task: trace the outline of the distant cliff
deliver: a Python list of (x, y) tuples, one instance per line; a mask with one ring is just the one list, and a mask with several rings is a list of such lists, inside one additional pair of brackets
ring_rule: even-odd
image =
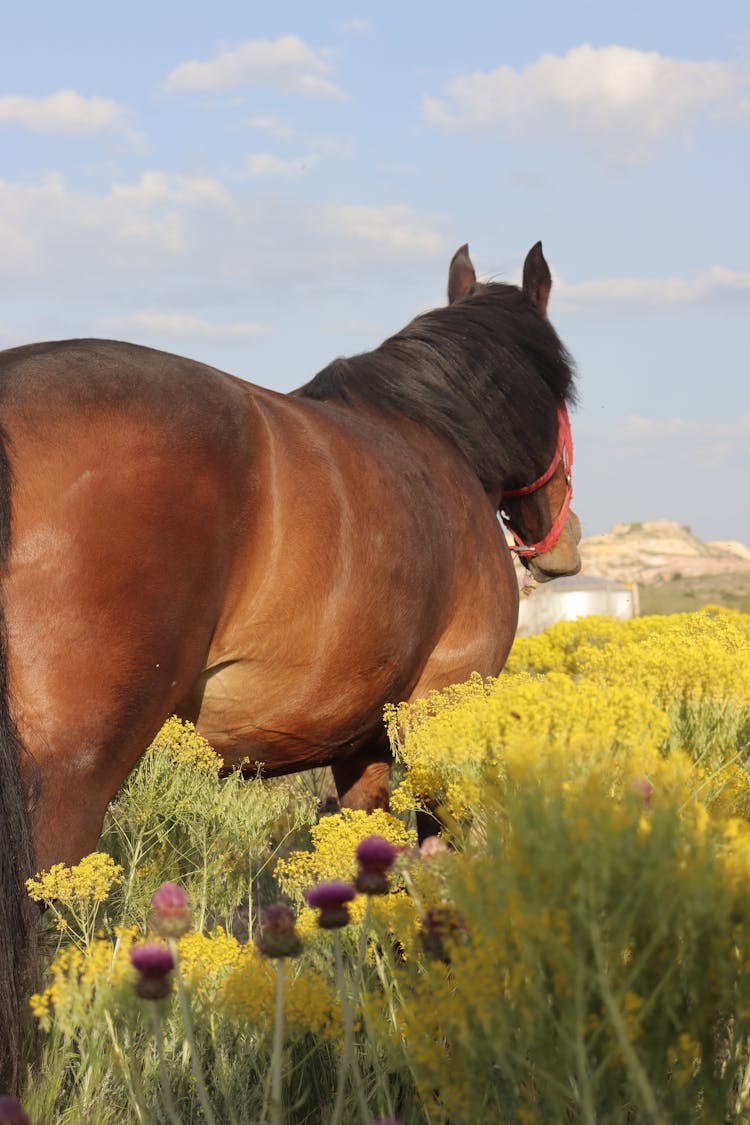
[(668, 519), (648, 522), (616, 524), (609, 533), (583, 539), (581, 543), (582, 574), (648, 585), (659, 585), (681, 578), (688, 579), (709, 576), (750, 576), (750, 548), (737, 541), (701, 541), (688, 528)]

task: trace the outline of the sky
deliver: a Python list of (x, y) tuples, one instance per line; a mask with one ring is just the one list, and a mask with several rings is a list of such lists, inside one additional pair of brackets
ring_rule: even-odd
[(4, 6), (0, 44), (0, 347), (82, 335), (124, 339), (195, 358), (282, 392), (300, 385), (334, 357), (370, 350), (425, 309), (444, 303), (448, 264), (455, 249), (467, 241), (479, 276), (518, 284), (525, 252), (540, 238), (554, 276), (549, 316), (576, 361), (581, 403), (574, 416), (574, 505), (589, 536), (620, 522), (675, 519), (704, 539), (750, 539), (750, 9), (745, 0), (713, 0), (711, 5), (542, 0), (527, 5), (487, 2), (274, 3), (131, 0), (125, 5), (41, 1)]

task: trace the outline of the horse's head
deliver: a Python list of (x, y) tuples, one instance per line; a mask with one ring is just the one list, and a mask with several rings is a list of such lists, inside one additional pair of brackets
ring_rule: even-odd
[(563, 435), (567, 432), (567, 441), (562, 442), (561, 455), (548, 480), (541, 484), (535, 483), (529, 490), (519, 489), (502, 495), (501, 517), (515, 539), (511, 550), (517, 553), (520, 560), (538, 582), (545, 582), (555, 578), (578, 573), (582, 566), (578, 546), (581, 536), (579, 518), (570, 508), (572, 488), (570, 470), (572, 466), (572, 448), (567, 412), (561, 407), (560, 430)]
[[(515, 540), (512, 549), (537, 581), (544, 582), (554, 578), (579, 573), (581, 562), (578, 546), (580, 539), (580, 521), (571, 509), (573, 444), (565, 398), (560, 398), (557, 409), (557, 438), (554, 450), (546, 467), (533, 481), (516, 488), (502, 490), (499, 500), (500, 515)], [(547, 321), (547, 306), (552, 283), (549, 268), (543, 256), (541, 243), (537, 243), (529, 252), (524, 263), (522, 291), (542, 318)], [(491, 286), (478, 283), (466, 244), (458, 250), (451, 263), (448, 286), (449, 304), (488, 290)]]

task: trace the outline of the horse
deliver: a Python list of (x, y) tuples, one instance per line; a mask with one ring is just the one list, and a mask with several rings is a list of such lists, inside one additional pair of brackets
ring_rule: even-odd
[(32, 976), (35, 921), (24, 892), (24, 879), (56, 862), (74, 863), (96, 846), (108, 804), (170, 713), (193, 721), (229, 769), (257, 762), (268, 777), (330, 764), (342, 806), (371, 810), (388, 806), (390, 753), (382, 720), (384, 704), (415, 699), (476, 673), (498, 675), (515, 636), (519, 586), (498, 515), (502, 510), (524, 564), (539, 581), (578, 571), (580, 527), (570, 508), (570, 435), (567, 407), (575, 398), (571, 359), (546, 317), (551, 275), (538, 242), (525, 259), (522, 286), (478, 282), (466, 245), (449, 264), (448, 305), (422, 314), (372, 352), (335, 361), (289, 395), (277, 393), (197, 362), (124, 342), (85, 339), (31, 344), (0, 352), (0, 562), (2, 579), (0, 654), (0, 1065), (5, 1086), (17, 1084), (25, 995)]

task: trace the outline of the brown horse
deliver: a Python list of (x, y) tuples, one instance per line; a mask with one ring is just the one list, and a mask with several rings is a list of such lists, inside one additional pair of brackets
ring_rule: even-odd
[(248, 757), (274, 776), (330, 763), (342, 804), (367, 809), (388, 805), (390, 757), (381, 717), (385, 702), (411, 699), (478, 673), (499, 673), (515, 635), (518, 600), (516, 577), (497, 516), (500, 505), (527, 546), (520, 551), (539, 580), (578, 571), (578, 523), (568, 512), (570, 443), (565, 402), (572, 399), (570, 360), (545, 315), (551, 278), (538, 243), (527, 256), (522, 287), (477, 283), (466, 246), (451, 261), (448, 306), (419, 317), (371, 353), (333, 363), (292, 395), (280, 395), (192, 361), (125, 343), (89, 340), (37, 344), (0, 353), (0, 544), (4, 574), (0, 712), (0, 1063), (6, 1084), (14, 1082), (32, 925), (22, 892), (22, 879), (53, 862), (73, 863), (95, 847), (107, 805), (170, 712), (192, 719), (230, 768)]

